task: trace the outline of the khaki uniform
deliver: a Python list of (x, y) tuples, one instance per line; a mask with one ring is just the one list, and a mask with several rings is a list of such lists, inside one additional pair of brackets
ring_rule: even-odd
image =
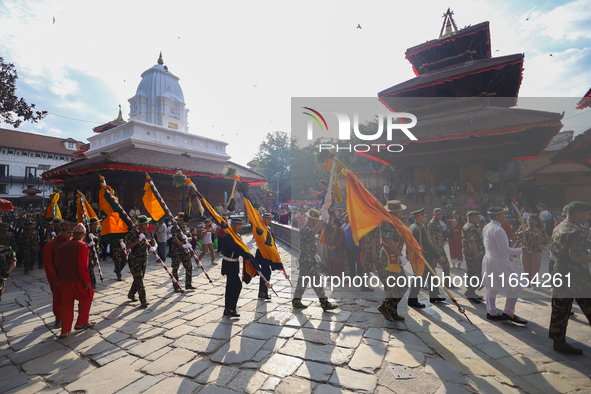
[(24, 230), (19, 239), (19, 250), (22, 254), (22, 259), (24, 267), (26, 272), (33, 270), (34, 265), (38, 258), (39, 245), (38, 238), (38, 232), (35, 230)]
[[(131, 288), (128, 294), (128, 298), (132, 298), (137, 292), (141, 302), (146, 304), (146, 294), (143, 281), (147, 265), (149, 249), (147, 243), (151, 244), (154, 240), (153, 235), (147, 231), (143, 233), (147, 242), (148, 243), (141, 242), (132, 248), (128, 258), (129, 266), (134, 280)], [(139, 235), (137, 231), (133, 230), (127, 237), (125, 241), (127, 243), (135, 242), (139, 240)]]
[[(316, 262), (314, 257), (316, 253), (315, 235), (313, 233), (313, 228), (307, 224), (300, 229), (300, 250), (298, 259), (299, 265), (299, 275), (294, 295), (294, 299), (301, 299), (305, 290), (303, 283), (303, 277), (305, 276), (310, 278), (313, 289), (320, 300), (326, 302), (326, 298), (323, 286), (319, 283), (321, 283), (322, 277), (316, 273)], [(313, 286), (314, 282), (321, 285), (317, 286)]]
[[(179, 281), (178, 271), (181, 263), (185, 269), (186, 278), (185, 281), (185, 286), (191, 286), (192, 280), (192, 269), (191, 252), (187, 249), (180, 246), (173, 241), (170, 254), (172, 259), (172, 273), (176, 280)], [(187, 232), (184, 228), (182, 233), (177, 227), (173, 226), (171, 230), (172, 239), (177, 238), (183, 245), (186, 241), (182, 237), (183, 233), (187, 236)]]

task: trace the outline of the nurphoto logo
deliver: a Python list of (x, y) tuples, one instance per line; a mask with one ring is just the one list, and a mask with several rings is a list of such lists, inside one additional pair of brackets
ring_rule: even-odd
[[(417, 125), (417, 119), (413, 114), (407, 113), (396, 113), (386, 115), (386, 138), (388, 142), (392, 140), (394, 130), (400, 130), (412, 141), (418, 140), (409, 129)], [(402, 152), (403, 146), (399, 144), (377, 144), (359, 144), (346, 146), (331, 144), (319, 144), (319, 151), (324, 150), (366, 152), (373, 150), (385, 149), (390, 152)], [(362, 134), (359, 129), (359, 117), (358, 113), (353, 113), (353, 132), (358, 139), (365, 141), (376, 141), (382, 137), (384, 130), (384, 115), (380, 113), (378, 116), (377, 129), (374, 134)], [(313, 140), (314, 120), (322, 132), (328, 132), (328, 125), (325, 118), (320, 112), (309, 107), (301, 107), (310, 112), (302, 112), (309, 117), (307, 124), (307, 140)], [(327, 114), (335, 115), (338, 122), (338, 140), (350, 140), (351, 121), (348, 114), (341, 112), (324, 112)]]

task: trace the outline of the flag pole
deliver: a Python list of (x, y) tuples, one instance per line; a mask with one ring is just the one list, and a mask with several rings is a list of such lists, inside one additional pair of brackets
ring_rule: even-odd
[(100, 260), (100, 255), (99, 255), (96, 243), (94, 241), (95, 237), (90, 229), (90, 225), (88, 215), (84, 203), (85, 197), (79, 190), (78, 192), (79, 202), (82, 208), (83, 213), (82, 217), (84, 222), (84, 225), (87, 226), (89, 232), (88, 234), (90, 239), (93, 244), (92, 246), (96, 257), (97, 266), (99, 271), (99, 276), (102, 284), (104, 284), (104, 279), (102, 271), (99, 260)]
[[(146, 172), (146, 178), (152, 187), (154, 191), (157, 198), (164, 208), (171, 219), (173, 224), (182, 235), (182, 230), (179, 225), (175, 218), (172, 214), (167, 205), (164, 201), (152, 180), (150, 176)], [(197, 264), (200, 267), (210, 283), (213, 285), (213, 282), (204, 268), (195, 252), (192, 247), (187, 249), (189, 249)], [(186, 243), (187, 236), (183, 233), (183, 239)]]
[[(279, 297), (278, 296), (269, 280), (257, 269), (255, 268), (253, 263), (253, 267), (257, 273), (257, 275), (261, 277), (265, 282), (265, 286), (269, 289), (273, 290), (273, 291), (277, 297)], [(189, 180), (189, 182), (185, 184), (189, 187), (193, 188), (197, 196), (200, 200), (206, 201), (203, 196), (199, 193), (195, 185), (192, 181)], [(230, 231), (234, 231), (234, 230), (230, 228)], [(227, 224), (226, 223), (226, 228), (228, 228)], [(222, 225), (222, 229), (224, 229)]]
[[(158, 255), (155, 248), (150, 245), (145, 238), (139, 241), (145, 243), (149, 248), (149, 249), (157, 259), (157, 260), (169, 275), (174, 284), (179, 288), (182, 294), (185, 292), (180, 286), (177, 281), (171, 273), (168, 268)], [(105, 186), (105, 192), (109, 194), (114, 202), (125, 216), (128, 221), (132, 224), (133, 228), (136, 232), (140, 233), (138, 228), (136, 224), (132, 220), (110, 191), (106, 184), (103, 177), (101, 181)]]

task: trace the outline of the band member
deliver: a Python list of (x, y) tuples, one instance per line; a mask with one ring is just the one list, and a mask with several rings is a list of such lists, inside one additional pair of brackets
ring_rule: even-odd
[(128, 262), (133, 278), (133, 283), (128, 293), (128, 297), (132, 302), (137, 300), (134, 295), (138, 293), (142, 308), (147, 308), (149, 304), (147, 301), (143, 280), (145, 273), (148, 259), (149, 247), (156, 247), (156, 243), (151, 233), (147, 231), (148, 225), (151, 220), (144, 215), (140, 215), (137, 219), (137, 226), (139, 231), (132, 230), (126, 239), (126, 247), (131, 250), (128, 258)]
[[(561, 274), (562, 284), (553, 286), (552, 311), (549, 332), (549, 337), (554, 340), (553, 349), (560, 352), (578, 354), (583, 353), (581, 349), (566, 343), (566, 332), (573, 301), (574, 298), (588, 320), (591, 324), (591, 275), (588, 267), (591, 262), (591, 256), (588, 251), (591, 247), (591, 242), (587, 237), (582, 226), (589, 221), (591, 210), (591, 204), (577, 201), (567, 205), (567, 218), (554, 229), (552, 237), (552, 253), (556, 258), (553, 275)], [(570, 274), (570, 283), (564, 278)]]
[(300, 230), (300, 244), (298, 262), (299, 260), (299, 274), (292, 304), (293, 308), (308, 308), (301, 301), (305, 288), (303, 284), (304, 277), (308, 278), (312, 287), (319, 299), (321, 306), (324, 311), (336, 309), (338, 305), (329, 302), (324, 292), (322, 284), (315, 286), (314, 281), (321, 282), (321, 278), (317, 273), (315, 268), (316, 264), (314, 257), (316, 253), (315, 235), (319, 233), (322, 228), (323, 224), (320, 211), (316, 209), (310, 209), (306, 214), (308, 221)]
[[(196, 289), (192, 285), (192, 265), (190, 247), (191, 249), (191, 237), (187, 237), (188, 232), (184, 225), (184, 211), (177, 214), (176, 220), (179, 227), (173, 226), (171, 231), (173, 243), (172, 244), (171, 256), (172, 260), (172, 273), (176, 280), (179, 281), (178, 272), (181, 262), (185, 270), (186, 277), (185, 282), (185, 289)], [(179, 292), (182, 290), (173, 284), (174, 292)]]
[[(466, 262), (468, 280), (466, 284), (467, 289), (465, 293), (466, 297), (471, 301), (478, 304), (482, 303), (482, 298), (476, 294), (480, 280), (482, 271), (482, 267), (478, 263), (478, 256), (485, 251), (482, 235), (479, 228), (480, 216), (479, 211), (471, 211), (467, 213), (468, 222), (463, 226), (462, 231), (463, 254), (464, 254)], [(474, 277), (478, 278), (478, 282), (476, 279), (470, 280)]]
[[(410, 227), (411, 232), (421, 248), (426, 261), (432, 268), (436, 267), (437, 262), (442, 262), (446, 259), (439, 254), (439, 249), (431, 243), (426, 227), (427, 221), (427, 216), (424, 207), (411, 213), (416, 220)], [(418, 295), (421, 288), (415, 285), (411, 287), (408, 301), (408, 305), (417, 308), (423, 308), (426, 306), (418, 301)], [(439, 288), (433, 286), (429, 287), (430, 303), (444, 302), (445, 298), (439, 296)], [(426, 266), (422, 276), (422, 283), (431, 285), (431, 273)]]
[(44, 246), (43, 255), (44, 253), (44, 266), (47, 278), (53, 297), (53, 311), (55, 318), (55, 322), (53, 326), (57, 328), (61, 328), (61, 312), (62, 296), (57, 279), (58, 269), (56, 256), (58, 248), (70, 240), (73, 234), (73, 231), (76, 224), (72, 222), (63, 222), (60, 228), (59, 235)]
[[(234, 240), (231, 236), (226, 236), (222, 250), (223, 259), (222, 261), (221, 274), (226, 276), (225, 299), (225, 303), (224, 316), (237, 317), (241, 317), (237, 312), (237, 303), (242, 287), (241, 280), (239, 274), (240, 270), (239, 257), (242, 256), (244, 260), (252, 257), (242, 249)], [(231, 217), (231, 227), (240, 239), (240, 233), (242, 226), (242, 221), (241, 217)]]
[(59, 339), (66, 338), (67, 334), (71, 331), (74, 313), (74, 300), (78, 300), (78, 317), (74, 329), (77, 330), (91, 328), (96, 324), (93, 322), (89, 322), (89, 314), (94, 293), (91, 287), (90, 278), (88, 267), (88, 259), (89, 249), (87, 244), (82, 240), (87, 232), (83, 224), (79, 223), (73, 230), (73, 238), (59, 247), (56, 255), (57, 265), (59, 267), (57, 278), (62, 297), (62, 304), (61, 308), (62, 320), (62, 329)]
[[(271, 266), (272, 262), (264, 258), (259, 249), (258, 248), (255, 257), (261, 268), (261, 272), (266, 279), (269, 280), (271, 279)], [(258, 297), (265, 299), (271, 299), (271, 297), (268, 293), (268, 289), (264, 279), (260, 277), (259, 286), (259, 290)], [(272, 215), (269, 213), (264, 213), (262, 216), (262, 220), (265, 225), (269, 228), (271, 240), (267, 240), (268, 244), (273, 245), (274, 243), (274, 237), (270, 229), (271, 224), (272, 220)]]
[[(515, 315), (515, 307), (519, 296), (524, 286), (520, 283), (513, 284), (514, 281), (509, 281), (509, 277), (519, 277), (510, 259), (511, 255), (521, 255), (528, 248), (510, 248), (508, 238), (506, 232), (501, 228), (502, 224), (506, 222), (506, 214), (508, 211), (500, 207), (494, 207), (489, 210), (489, 214), (492, 220), (483, 228), (483, 241), (485, 248), (485, 255), (483, 261), (483, 276), (484, 284), (487, 288), (486, 293), (487, 315), (487, 319), (492, 320), (509, 320), (521, 324), (527, 324), (527, 321)], [(503, 287), (507, 287), (507, 295), (504, 313), (502, 315), (497, 312), (496, 307), (496, 297), (499, 291)]]

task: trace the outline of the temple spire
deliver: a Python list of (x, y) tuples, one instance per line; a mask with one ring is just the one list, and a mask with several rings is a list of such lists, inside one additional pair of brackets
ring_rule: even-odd
[(159, 58), (157, 63), (160, 65), (163, 65), (164, 63), (162, 57), (162, 52), (160, 52)]
[(121, 104), (120, 106), (119, 104), (119, 112), (118, 116), (116, 120), (119, 121), (124, 122), (124, 120), (122, 116)]
[[(448, 10), (443, 15), (444, 20), (443, 23), (440, 33), (439, 38), (441, 38), (446, 37), (451, 35), (457, 33), (458, 29), (453, 18), (453, 12), (452, 10), (451, 12), (449, 7)], [(452, 25), (454, 30), (452, 33)], [(443, 34), (444, 28), (445, 30), (445, 34)]]

